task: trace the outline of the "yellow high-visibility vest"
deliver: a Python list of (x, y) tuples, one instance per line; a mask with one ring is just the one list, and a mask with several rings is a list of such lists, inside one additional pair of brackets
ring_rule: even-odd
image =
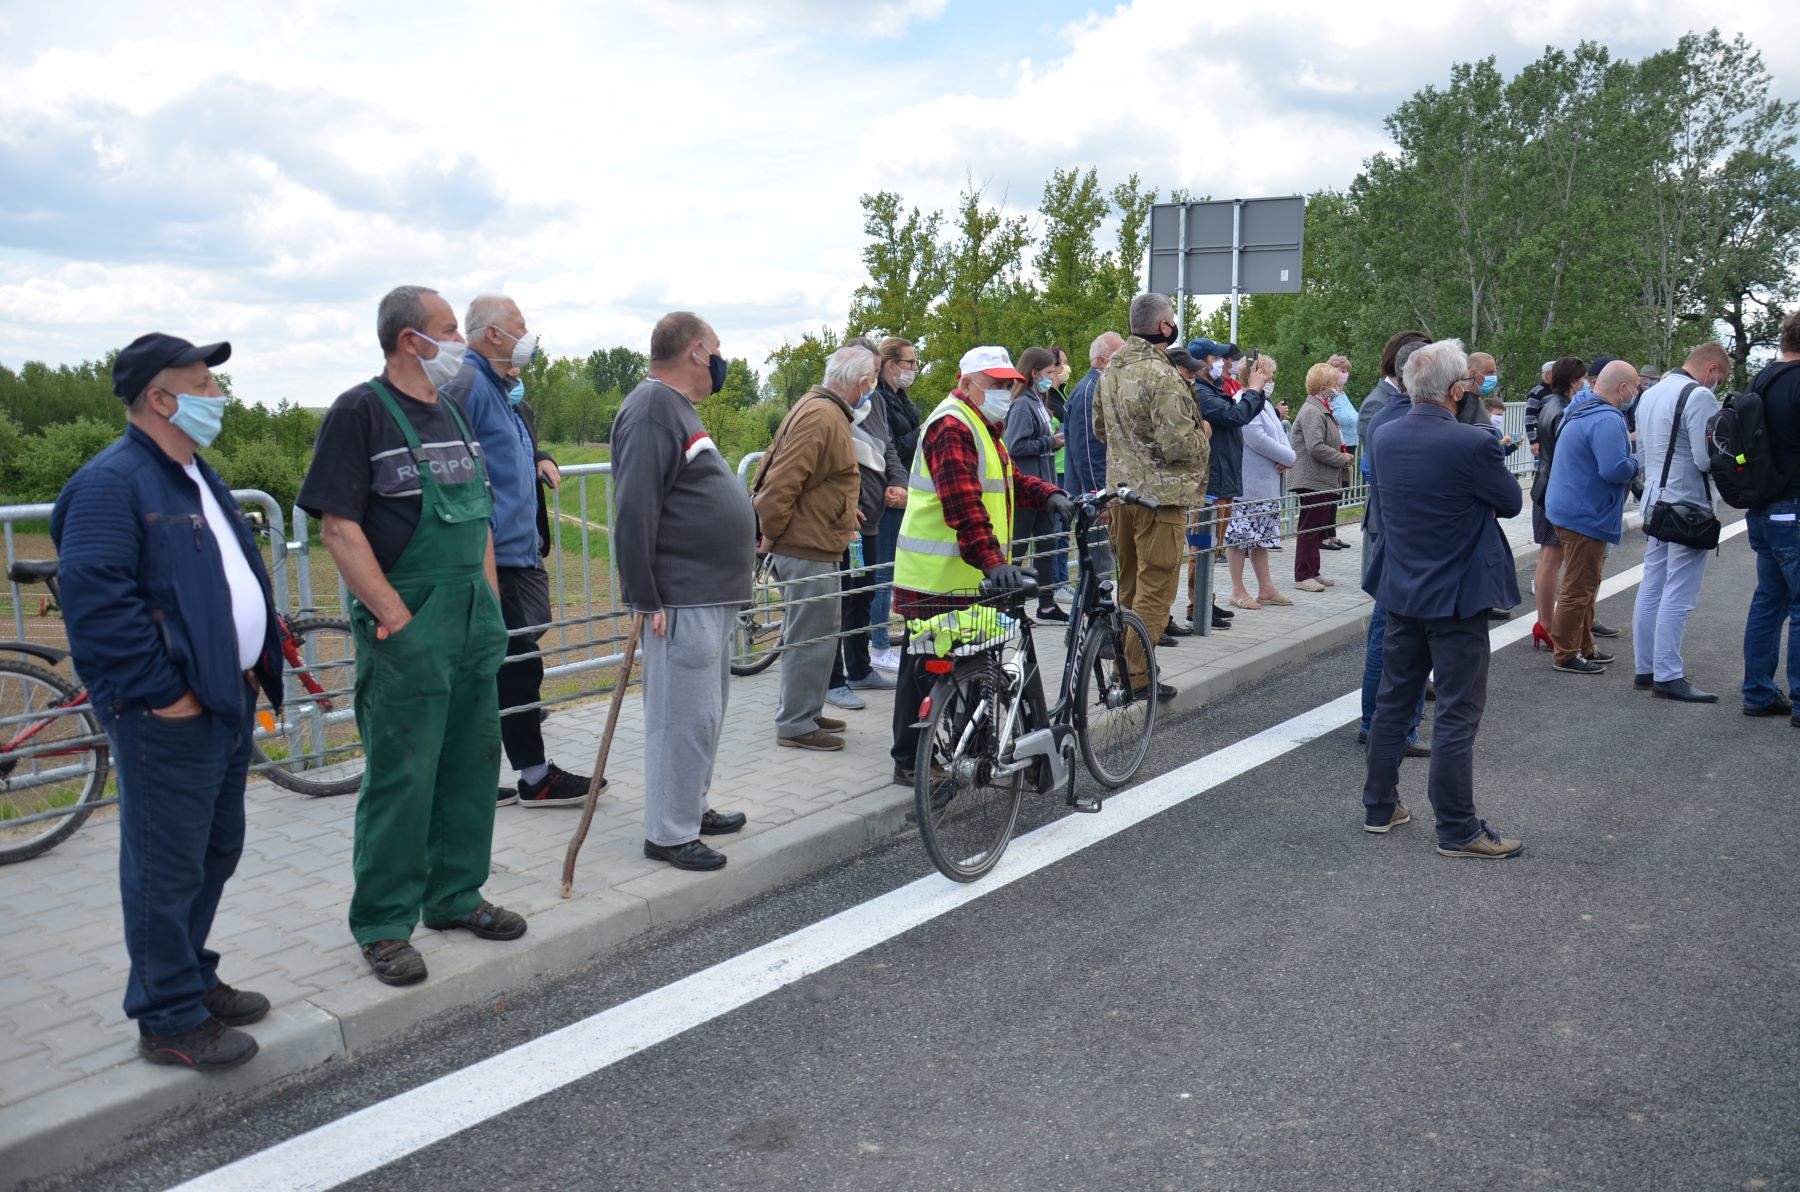
[(920, 446), (912, 463), (908, 499), (899, 533), (895, 562), (894, 586), (928, 594), (971, 591), (979, 587), (984, 573), (962, 559), (956, 533), (948, 524), (925, 458), (923, 445), (927, 430), (940, 418), (955, 418), (969, 428), (974, 440), (982, 475), (982, 503), (1003, 552), (1010, 549), (1012, 533), (1011, 503), (1012, 469), (996, 443), (984, 419), (963, 400), (953, 394), (946, 397), (920, 427)]

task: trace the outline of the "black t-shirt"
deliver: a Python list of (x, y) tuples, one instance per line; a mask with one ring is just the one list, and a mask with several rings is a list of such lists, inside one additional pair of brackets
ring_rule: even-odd
[[(1793, 473), (1786, 495), (1789, 499), (1800, 499), (1800, 364), (1789, 362), (1777, 362), (1765, 367), (1755, 380), (1756, 388), (1763, 395), (1767, 422), (1772, 442), (1774, 462), (1779, 470)], [(1780, 371), (1764, 388), (1764, 379), (1776, 370)]]
[[(347, 391), (336, 400), (321, 423), (310, 468), (299, 493), (298, 506), (317, 518), (329, 513), (359, 523), (382, 570), (390, 571), (402, 555), (421, 519), (422, 499), (417, 468), (400, 427), (368, 382)], [(447, 402), (426, 403), (407, 396), (383, 375), (381, 379), (406, 415), (440, 483), (464, 483), (477, 472), (462, 431)], [(481, 455), (479, 445), (471, 443), (476, 459)]]

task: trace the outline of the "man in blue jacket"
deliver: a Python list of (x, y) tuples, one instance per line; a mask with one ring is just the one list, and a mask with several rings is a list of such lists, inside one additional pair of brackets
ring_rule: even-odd
[[(539, 650), (540, 633), (528, 631), (552, 621), (548, 576), (541, 562), (549, 544), (540, 536), (538, 483), (541, 469), (547, 483), (560, 483), (554, 464), (543, 469), (531, 429), (517, 407), (524, 397), (524, 382), (504, 376), (509, 369), (523, 369), (535, 355), (535, 339), (516, 303), (501, 295), (482, 295), (470, 304), (464, 322), (469, 348), (460, 371), (440, 392), (461, 407), (483, 452), (493, 497), (492, 528), (499, 598), (508, 635), (507, 661), (498, 674), (498, 702), (503, 710), (539, 702), (545, 665)], [(500, 731), (506, 757), (520, 776), (516, 786), (498, 788), (497, 806), (517, 805), (531, 809), (584, 804), (590, 781), (589, 776), (565, 772), (547, 759), (538, 709), (501, 717)]]
[(1418, 348), (1404, 364), (1403, 381), (1411, 406), (1371, 432), (1378, 459), (1372, 481), (1381, 516), (1380, 546), (1363, 588), (1387, 610), (1382, 677), (1370, 728), (1364, 796), (1365, 831), (1381, 835), (1410, 821), (1409, 811), (1398, 801), (1398, 775), (1409, 723), (1429, 677), (1434, 671), (1438, 699), (1428, 792), (1437, 823), (1437, 852), (1448, 857), (1504, 859), (1522, 851), (1520, 841), (1503, 839), (1477, 815), (1473, 795), (1473, 744), (1485, 706), (1489, 663), (1488, 610), (1518, 603), (1519, 592), (1510, 549), (1496, 518), (1514, 517), (1522, 508), (1522, 494), (1491, 431), (1459, 423), (1455, 415), (1467, 383), (1468, 360), (1458, 340), (1444, 340)]
[(1603, 572), (1606, 546), (1621, 541), (1625, 495), (1643, 465), (1632, 452), (1623, 406), (1637, 395), (1636, 368), (1623, 360), (1612, 360), (1600, 371), (1591, 389), (1579, 394), (1562, 418), (1556, 438), (1556, 466), (1552, 469), (1545, 500), (1546, 513), (1564, 550), (1563, 574), (1551, 630), (1554, 646), (1554, 667), (1558, 672), (1593, 675), (1602, 673), (1614, 656), (1597, 651), (1593, 629), (1596, 599)]
[(112, 369), (114, 392), (129, 405), (126, 434), (79, 470), (58, 496), (50, 528), (59, 553), (61, 601), (73, 657), (106, 732), (119, 779), (120, 889), (129, 972), (123, 1010), (139, 1025), (139, 1054), (149, 1061), (215, 1071), (246, 1062), (258, 1051), (254, 1038), (237, 1028), (261, 1020), (271, 1005), (264, 995), (232, 989), (217, 977), (219, 955), (205, 946), (225, 883), (236, 869), (245, 839), (245, 789), (259, 688), (280, 707), (282, 663), (270, 583), (257, 546), (225, 484), (197, 453), (219, 434), (226, 398), (210, 370), (230, 358), (229, 344), (196, 345), (155, 332), (138, 338), (118, 355)]
[(1111, 357), (1124, 342), (1118, 333), (1108, 331), (1098, 336), (1090, 347), (1090, 370), (1076, 385), (1071, 393), (1065, 412), (1066, 443), (1065, 448), (1066, 485), (1068, 492), (1077, 494), (1093, 492), (1106, 487), (1106, 443), (1093, 435), (1093, 402), (1100, 377)]

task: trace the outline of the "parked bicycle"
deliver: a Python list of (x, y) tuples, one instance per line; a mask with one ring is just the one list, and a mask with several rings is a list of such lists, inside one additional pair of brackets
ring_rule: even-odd
[(1098, 812), (1103, 805), (1097, 795), (1076, 795), (1074, 757), (1078, 748), (1088, 771), (1100, 785), (1113, 790), (1132, 779), (1147, 754), (1157, 715), (1157, 675), (1152, 635), (1138, 617), (1117, 605), (1109, 546), (1096, 530), (1102, 510), (1118, 502), (1153, 510), (1159, 505), (1122, 487), (1077, 497), (1076, 536), (1079, 569), (1062, 678), (1055, 705), (1045, 710), (1037, 651), (1024, 608), (1036, 586), (1003, 593), (982, 589), (928, 600), (909, 621), (909, 652), (924, 655), (923, 670), (937, 678), (921, 709), (921, 734), (915, 766), (915, 812), (925, 849), (940, 872), (958, 882), (974, 881), (994, 868), (1011, 840), (1028, 778), (1040, 792), (1062, 791), (1068, 805), (1081, 812)]
[[(118, 802), (105, 794), (110, 767), (107, 741), (84, 684), (63, 679), (55, 670), (69, 659), (69, 651), (34, 641), (0, 641), (0, 864), (25, 860), (45, 852), (75, 832), (94, 810)], [(255, 767), (286, 789), (317, 796), (345, 793), (359, 786), (363, 764), (351, 706), (354, 670), (349, 623), (331, 618), (291, 619), (278, 615), (284, 659), (284, 706), (279, 714), (261, 708), (253, 750)], [(9, 566), (8, 575), (16, 584), (44, 583), (54, 604), (59, 603), (56, 561), (20, 560)], [(16, 658), (16, 654), (39, 660), (49, 668)]]
[(773, 574), (770, 555), (759, 555), (754, 572), (751, 602), (738, 612), (733, 639), (733, 655), (729, 664), (732, 675), (747, 676), (759, 674), (773, 664), (778, 655), (782, 629), (780, 587)]

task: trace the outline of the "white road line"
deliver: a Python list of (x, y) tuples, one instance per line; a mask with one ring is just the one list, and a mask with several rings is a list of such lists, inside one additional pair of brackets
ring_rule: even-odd
[[(646, 994), (277, 1144), (178, 1186), (193, 1192), (329, 1189), (375, 1170), (699, 1026), (972, 902), (1251, 771), (1360, 717), (1360, 691), (1356, 690), (1108, 799), (1104, 814), (1067, 816), (1014, 840), (999, 868), (978, 883), (960, 886), (933, 874)], [(1489, 639), (1495, 651), (1528, 637), (1535, 617), (1529, 614), (1493, 628)], [(1603, 581), (1598, 598), (1608, 598), (1639, 583), (1642, 565)], [(1724, 530), (1727, 539), (1745, 531), (1740, 521)]]

